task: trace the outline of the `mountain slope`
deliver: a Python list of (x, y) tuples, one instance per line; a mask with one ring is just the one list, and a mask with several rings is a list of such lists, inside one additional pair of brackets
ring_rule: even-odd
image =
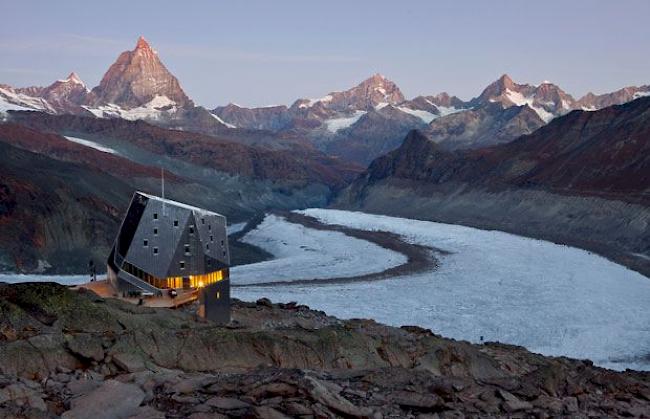
[(335, 189), (343, 186), (359, 169), (342, 163), (316, 152), (276, 151), (247, 146), (199, 134), (167, 130), (142, 122), (65, 115), (59, 116), (33, 112), (10, 114), (11, 123), (0, 123), (0, 224), (5, 227), (0, 230), (0, 270), (31, 272), (42, 270), (50, 272), (84, 272), (90, 257), (101, 265), (106, 256), (122, 215), (134, 190), (160, 194), (160, 166), (166, 170), (167, 192), (168, 197), (223, 213), (232, 222), (242, 221), (270, 208), (285, 209), (325, 205)]
[(643, 98), (623, 105), (606, 108), (595, 112), (573, 111), (530, 134), (507, 144), (475, 150), (446, 151), (419, 131), (410, 133), (400, 148), (374, 161), (366, 172), (339, 196), (336, 206), (497, 229), (574, 245), (596, 251), (649, 275), (650, 268), (650, 243), (650, 98)]

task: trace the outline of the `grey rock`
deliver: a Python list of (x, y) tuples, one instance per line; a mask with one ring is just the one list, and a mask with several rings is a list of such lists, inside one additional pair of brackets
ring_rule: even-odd
[(63, 413), (62, 418), (67, 419), (115, 419), (128, 418), (138, 413), (138, 408), (145, 396), (144, 392), (134, 384), (124, 383), (114, 380), (108, 380), (99, 387), (90, 393), (73, 400), (71, 409)]
[(229, 410), (242, 409), (250, 407), (250, 404), (235, 398), (221, 397), (212, 397), (205, 402), (206, 405), (220, 409), (225, 410)]
[(128, 372), (137, 372), (142, 371), (146, 369), (145, 363), (141, 357), (135, 354), (127, 353), (117, 353), (112, 355), (113, 362), (121, 369)]

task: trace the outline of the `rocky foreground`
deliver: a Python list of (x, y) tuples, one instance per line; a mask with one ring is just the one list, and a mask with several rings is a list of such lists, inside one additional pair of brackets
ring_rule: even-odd
[(117, 300), (100, 298), (88, 291), (75, 292), (55, 284), (0, 284), (0, 418), (214, 418), (237, 417), (263, 418), (398, 417), (444, 418), (477, 417), (650, 417), (650, 374), (629, 371), (621, 373), (594, 367), (590, 362), (536, 355), (523, 348), (495, 343), (477, 345), (446, 339), (418, 327), (391, 328), (369, 320), (343, 321), (297, 304), (271, 304), (267, 299), (252, 303), (233, 301), (233, 323), (223, 328), (197, 318), (189, 307), (185, 312), (134, 306)]

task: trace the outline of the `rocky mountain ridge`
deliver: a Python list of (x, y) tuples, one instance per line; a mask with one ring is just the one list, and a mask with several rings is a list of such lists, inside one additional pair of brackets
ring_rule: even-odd
[[(316, 147), (331, 154), (365, 165), (383, 153), (398, 147), (409, 128), (422, 130), (434, 141), (449, 149), (475, 148), (508, 142), (522, 135), (529, 134), (554, 119), (576, 109), (595, 110), (615, 104), (621, 104), (650, 93), (650, 87), (646, 86), (625, 88), (611, 94), (589, 95), (577, 100), (556, 85), (549, 82), (533, 85), (516, 83), (506, 74), (485, 88), (480, 95), (468, 102), (446, 93), (429, 96), (419, 96), (407, 101), (395, 83), (377, 74), (346, 91), (331, 93), (319, 99), (299, 99), (292, 105), (261, 108), (246, 108), (231, 104), (211, 111), (230, 126), (281, 131), (298, 131), (312, 139)], [(389, 106), (396, 110), (373, 129), (367, 128), (374, 124), (381, 109)]]
[(5, 417), (53, 418), (182, 417), (197, 419), (216, 417), (280, 418), (295, 417), (340, 417), (363, 418), (390, 417), (547, 417), (614, 416), (643, 417), (650, 407), (650, 375), (637, 371), (616, 372), (595, 367), (588, 361), (546, 357), (528, 352), (524, 348), (496, 343), (478, 345), (447, 339), (416, 326), (388, 327), (370, 320), (341, 320), (294, 303), (274, 304), (264, 298), (254, 303), (233, 301), (233, 322), (224, 328), (196, 318), (193, 306), (184, 312), (135, 306), (115, 299), (103, 299), (86, 290), (73, 291), (56, 284), (0, 284), (0, 413)]

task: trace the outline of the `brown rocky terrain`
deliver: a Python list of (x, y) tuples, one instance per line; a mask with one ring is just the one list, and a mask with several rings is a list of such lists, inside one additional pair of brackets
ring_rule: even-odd
[(296, 145), (289, 150), (272, 150), (265, 147), (251, 146), (237, 142), (232, 136), (210, 136), (202, 134), (161, 128), (142, 121), (129, 121), (118, 119), (106, 119), (68, 115), (60, 116), (29, 112), (12, 112), (10, 120), (22, 125), (28, 126), (43, 132), (51, 132), (69, 135), (74, 135), (99, 141), (110, 139), (121, 141), (158, 155), (189, 162), (231, 174), (240, 175), (258, 179), (287, 180), (305, 183), (318, 182), (332, 187), (341, 186), (359, 172), (360, 168), (330, 157), (309, 147)]
[(0, 415), (9, 418), (223, 418), (230, 417), (287, 418), (345, 417), (368, 418), (396, 417), (415, 418), (503, 417), (648, 417), (650, 413), (650, 374), (637, 372), (616, 372), (595, 367), (589, 361), (544, 357), (515, 346), (493, 343), (478, 345), (447, 339), (415, 326), (388, 327), (369, 320), (341, 320), (293, 303), (275, 305), (263, 299), (255, 303), (233, 302), (233, 321), (226, 327), (199, 320), (191, 307), (182, 312), (133, 306), (117, 300), (103, 299), (90, 292), (74, 292), (60, 285), (46, 284), (0, 285)]

